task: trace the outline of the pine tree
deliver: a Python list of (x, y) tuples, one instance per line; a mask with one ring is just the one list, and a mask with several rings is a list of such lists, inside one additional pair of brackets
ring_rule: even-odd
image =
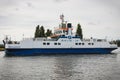
[(37, 25), (34, 37), (36, 38), (39, 37), (39, 25)]
[(77, 25), (76, 35), (80, 36), (81, 39), (83, 39), (82, 29), (80, 24)]

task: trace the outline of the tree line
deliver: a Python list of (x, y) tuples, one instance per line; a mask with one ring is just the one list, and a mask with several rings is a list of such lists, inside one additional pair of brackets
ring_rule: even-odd
[(43, 26), (40, 27), (38, 24), (35, 31), (35, 33), (34, 37), (36, 38), (41, 37), (47, 37), (52, 35), (53, 34), (52, 31), (53, 30), (47, 29), (47, 32), (45, 34), (45, 30)]
[[(35, 33), (34, 37), (36, 38), (41, 37), (47, 37), (52, 35), (53, 34), (52, 31), (53, 30), (47, 29), (46, 33), (44, 27), (42, 25), (41, 28), (38, 24), (35, 31)], [(80, 24), (77, 24), (77, 27), (76, 34), (78, 37), (79, 35), (82, 40), (83, 38), (82, 29)]]
[(114, 41), (110, 41), (110, 44), (117, 44), (118, 47), (120, 47), (120, 40), (112, 40)]
[(2, 44), (0, 44), (0, 48), (4, 48), (4, 45)]

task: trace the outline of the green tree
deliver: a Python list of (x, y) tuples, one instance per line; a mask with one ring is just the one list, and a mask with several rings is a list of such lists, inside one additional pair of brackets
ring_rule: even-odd
[(40, 37), (45, 37), (45, 31), (43, 26), (41, 26), (40, 29)]
[(2, 44), (0, 44), (0, 48), (4, 48), (4, 45)]
[(35, 36), (35, 38), (39, 37), (39, 25), (37, 25), (35, 32), (34, 38)]
[(52, 35), (52, 30), (47, 29), (47, 32), (45, 34), (45, 30), (43, 26), (39, 27), (39, 25), (37, 25), (35, 32), (34, 38), (35, 36), (35, 38), (40, 37), (47, 37)]
[(117, 46), (120, 47), (120, 40), (116, 40)]
[(52, 35), (52, 30), (47, 29), (46, 36), (47, 37)]
[(76, 35), (80, 36), (81, 39), (83, 39), (82, 29), (80, 24), (77, 25)]

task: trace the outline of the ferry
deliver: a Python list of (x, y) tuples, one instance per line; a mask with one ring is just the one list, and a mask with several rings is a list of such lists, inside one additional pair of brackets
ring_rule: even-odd
[(116, 49), (117, 49), (117, 45), (116, 44), (112, 44), (108, 41), (105, 39), (98, 39), (94, 38), (86, 39), (81, 39), (81, 36), (76, 35), (73, 33), (72, 32), (73, 28), (72, 24), (67, 22), (68, 21), (64, 21), (64, 15), (61, 15), (60, 18), (62, 20), (60, 25), (59, 26), (59, 27), (54, 30), (54, 35), (50, 36), (51, 37), (29, 38), (25, 38), (22, 40), (18, 42), (16, 41), (12, 41), (7, 38), (4, 40), (3, 40), (5, 47), (5, 51), (6, 55), (11, 56), (31, 56), (45, 54), (87, 54), (85, 53), (90, 54), (94, 53), (101, 54), (107, 54)]

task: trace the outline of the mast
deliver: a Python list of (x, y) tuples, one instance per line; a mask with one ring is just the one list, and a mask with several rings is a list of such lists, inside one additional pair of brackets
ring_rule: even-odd
[(71, 23), (67, 23), (67, 21), (64, 21), (64, 15), (62, 15), (64, 14), (60, 15), (61, 23), (60, 28), (62, 28), (66, 29), (66, 34), (70, 36), (72, 35), (72, 24)]
[(61, 26), (59, 27), (64, 28), (65, 24), (64, 23), (64, 15), (62, 15), (64, 14), (60, 15), (61, 22)]
[(64, 14), (60, 15), (61, 22), (63, 25), (64, 21), (64, 15), (62, 15)]

